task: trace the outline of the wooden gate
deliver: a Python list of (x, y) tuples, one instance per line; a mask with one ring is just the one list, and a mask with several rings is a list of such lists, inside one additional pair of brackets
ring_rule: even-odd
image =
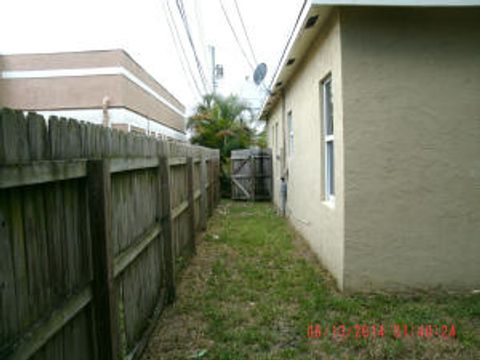
[(232, 151), (231, 158), (232, 199), (237, 200), (270, 200), (272, 196), (272, 157), (271, 149), (248, 149), (244, 150), (238, 150)]

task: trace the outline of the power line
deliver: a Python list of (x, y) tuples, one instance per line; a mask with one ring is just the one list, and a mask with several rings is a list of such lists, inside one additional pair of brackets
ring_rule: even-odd
[(302, 14), (304, 10), (308, 0), (304, 0), (299, 13), (298, 14), (296, 19), (295, 24), (289, 35), (287, 42), (282, 52), (282, 54), (277, 65), (274, 75), (271, 80), (270, 85), (271, 89), (273, 85), (273, 81), (275, 80), (275, 74), (277, 74), (279, 70), (288, 48), (291, 42), (296, 29), (302, 16)]
[(258, 64), (250, 39), (247, 32), (245, 24), (238, 5), (237, 0), (234, 0), (235, 7), (239, 17), (243, 30), (248, 45), (253, 59), (256, 66)]
[[(189, 61), (179, 35), (169, 3), (167, 0), (162, 3), (164, 3), (164, 7), (163, 7), (167, 21), (168, 26), (173, 39), (176, 50), (183, 70), (185, 74), (188, 80), (188, 75), (190, 75), (193, 85), (201, 99), (202, 93), (195, 77)], [(188, 68), (188, 73), (186, 69), (186, 68)]]
[(236, 32), (231, 22), (223, 3), (222, 0), (219, 0), (223, 13), (228, 24), (231, 30), (237, 44), (240, 49), (242, 54), (247, 62), (252, 71), (254, 70), (254, 66), (251, 63), (247, 55), (240, 42)]
[(207, 58), (207, 53), (205, 43), (205, 35), (203, 25), (203, 14), (199, 8), (199, 5), (200, 1), (194, 1), (194, 8), (196, 24), (198, 29), (198, 38), (200, 42), (201, 48), (200, 46), (203, 63), (206, 67), (208, 63)]
[(186, 32), (194, 57), (198, 72), (199, 72), (202, 83), (205, 93), (207, 93), (206, 78), (200, 61), (196, 49), (191, 33), (190, 27), (186, 15), (184, 7), (183, 0), (176, 0), (176, 4)]
[[(241, 44), (232, 24), (224, 6), (222, 0), (219, 0), (224, 14), (228, 24), (242, 53), (246, 60), (252, 71), (255, 71), (255, 67), (251, 63), (244, 49)], [(239, 15), (242, 26), (246, 38), (253, 58), (256, 66), (258, 64), (251, 43), (242, 17), (236, 0), (234, 0), (238, 15)], [(260, 86), (264, 89), (265, 92), (269, 93), (269, 91), (263, 80), (260, 82)]]

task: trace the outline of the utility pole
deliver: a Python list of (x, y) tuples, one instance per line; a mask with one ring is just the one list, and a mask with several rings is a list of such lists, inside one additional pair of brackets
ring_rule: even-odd
[(215, 47), (212, 45), (209, 46), (211, 58), (212, 74), (211, 73), (212, 79), (212, 89), (214, 95), (216, 92), (217, 83), (216, 80), (216, 71), (215, 52)]
[(224, 69), (223, 65), (219, 64), (216, 64), (215, 49), (214, 45), (209, 45), (208, 47), (210, 51), (211, 61), (211, 71), (212, 89), (214, 96), (215, 94), (217, 89), (218, 83), (217, 79), (218, 80), (222, 79), (224, 75)]

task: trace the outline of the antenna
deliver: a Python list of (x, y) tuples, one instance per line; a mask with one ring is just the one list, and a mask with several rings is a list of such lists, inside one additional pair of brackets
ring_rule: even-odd
[(267, 65), (264, 63), (260, 63), (256, 68), (253, 75), (254, 81), (256, 85), (260, 85), (261, 83), (264, 79), (267, 73)]

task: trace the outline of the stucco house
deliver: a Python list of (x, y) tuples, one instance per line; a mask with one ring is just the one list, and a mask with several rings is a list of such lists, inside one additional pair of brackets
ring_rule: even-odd
[(40, 54), (20, 54), (0, 55), (0, 106), (29, 111), (35, 111), (47, 117), (53, 115), (60, 117), (68, 117), (104, 125), (122, 130), (147, 134), (162, 138), (186, 141), (186, 129), (185, 106), (143, 68), (125, 51), (121, 49), (108, 50), (48, 53)]
[(480, 289), (480, 1), (380, 1), (358, 0), (328, 1), (314, 0), (306, 2), (274, 76), (270, 93), (263, 105), (260, 116), (266, 121), (269, 143), (274, 155), (274, 201), (280, 208), (280, 179), (283, 174), (287, 182), (286, 217), (307, 240), (323, 264), (334, 276), (340, 289), (347, 291), (400, 290), (437, 287), (461, 290)]

